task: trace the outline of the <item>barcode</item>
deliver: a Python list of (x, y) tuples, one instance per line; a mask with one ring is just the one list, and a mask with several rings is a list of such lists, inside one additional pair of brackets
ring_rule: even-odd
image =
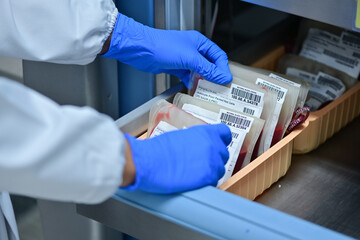
[(356, 52), (354, 52), (352, 56), (356, 58), (360, 58), (360, 53)]
[(336, 95), (328, 90), (327, 89), (326, 94), (332, 98), (333, 99), (337, 98), (336, 97)]
[(266, 88), (271, 91), (275, 91), (278, 95), (278, 99), (282, 99), (283, 98), (285, 93), (282, 91), (278, 89), (268, 85), (261, 82), (257, 82), (257, 84), (261, 86)]
[(340, 60), (344, 62), (353, 66), (356, 66), (357, 64), (359, 62), (354, 59), (351, 59), (341, 55), (333, 52), (326, 49), (324, 49), (324, 54), (334, 58), (338, 60)]
[(220, 118), (221, 120), (235, 124), (240, 125), (240, 127), (246, 127), (246, 128), (250, 126), (251, 122), (250, 120), (245, 119), (233, 116), (225, 113), (221, 113), (221, 117)]
[(232, 138), (237, 139), (239, 137), (239, 133), (236, 133), (232, 132)]
[(360, 38), (354, 36), (348, 35), (343, 35), (343, 41), (345, 41), (356, 45), (360, 45)]
[(255, 114), (255, 110), (247, 108), (248, 107), (244, 107), (243, 112), (250, 115), (254, 115)]
[(241, 90), (242, 89), (233, 88), (231, 92), (232, 95), (235, 95), (241, 98), (243, 98), (248, 99), (257, 103), (260, 103), (261, 99), (261, 96), (251, 93)]
[(308, 92), (310, 93), (311, 97), (322, 103), (326, 102), (330, 100), (329, 97), (323, 95), (319, 93), (312, 91)]
[(320, 84), (329, 86), (334, 89), (338, 91), (342, 89), (343, 87), (342, 85), (334, 80), (326, 78), (327, 77), (320, 76), (318, 79), (318, 83)]

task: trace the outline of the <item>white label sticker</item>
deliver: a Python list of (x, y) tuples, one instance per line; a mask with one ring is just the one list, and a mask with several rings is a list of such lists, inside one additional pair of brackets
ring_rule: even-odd
[(350, 47), (355, 50), (359, 51), (360, 49), (360, 37), (354, 35), (350, 33), (343, 31), (341, 35), (341, 38), (342, 44), (348, 47)]
[(158, 136), (166, 132), (173, 131), (173, 130), (177, 130), (177, 128), (170, 124), (164, 121), (160, 121), (153, 131), (151, 135), (150, 134), (150, 138), (153, 137)]
[(197, 106), (190, 104), (184, 104), (182, 108), (185, 111), (202, 120), (210, 124), (213, 124), (217, 122), (218, 114)]
[(257, 78), (256, 83), (258, 85), (264, 87), (273, 92), (276, 92), (278, 96), (277, 95), (278, 101), (278, 103), (284, 104), (283, 103), (286, 97), (287, 89), (277, 85), (264, 80), (260, 78)]
[(315, 84), (312, 84), (309, 90), (309, 98), (305, 105), (309, 107), (311, 111), (315, 111), (324, 103), (333, 100), (335, 96), (334, 94), (328, 86), (322, 86), (318, 84), (314, 83)]
[(228, 148), (230, 156), (229, 160), (225, 166), (226, 171), (224, 177), (219, 180), (218, 185), (222, 184), (224, 182), (231, 177), (232, 174), (241, 149), (245, 139), (246, 135), (250, 130), (254, 119), (234, 112), (221, 109), (218, 116), (218, 121), (226, 124), (229, 126), (232, 133), (232, 142), (230, 143)]
[(330, 87), (335, 94), (335, 98), (339, 97), (339, 96), (345, 92), (346, 88), (346, 87), (343, 82), (339, 79), (329, 75), (322, 72), (319, 72), (316, 79), (317, 84)]
[(300, 88), (301, 86), (301, 85), (297, 83), (282, 77), (272, 73), (270, 73), (269, 76), (270, 77), (286, 83), (292, 86), (294, 86)]
[(358, 58), (354, 57), (354, 55), (360, 55), (360, 54), (352, 49), (348, 48), (340, 42), (340, 37), (319, 29), (310, 29), (307, 37), (303, 45), (300, 55), (301, 56), (320, 62), (336, 69), (344, 72), (357, 79), (360, 71), (360, 63)]
[(310, 83), (316, 83), (316, 75), (299, 69), (293, 68), (287, 68), (286, 71), (286, 75), (294, 77), (307, 82)]
[(264, 93), (247, 88), (236, 84), (232, 84), (230, 90), (230, 97), (233, 99), (235, 99), (246, 103), (252, 105), (260, 107), (263, 107), (264, 103)]
[[(257, 78), (256, 83), (257, 84), (268, 89), (273, 92), (277, 93), (278, 94), (276, 106), (275, 106), (273, 118), (271, 122), (270, 129), (275, 129), (281, 112), (285, 97), (286, 97), (287, 89), (279, 86), (275, 84), (271, 83), (259, 78)], [(273, 132), (265, 136), (264, 147), (266, 149), (270, 148), (273, 136)]]
[(221, 109), (218, 118), (218, 122), (221, 122), (227, 124), (229, 127), (239, 129), (244, 131), (247, 133), (249, 132), (254, 119), (234, 112)]
[(197, 88), (195, 92), (194, 97), (209, 102), (215, 103), (222, 106), (249, 114), (250, 114), (256, 117), (260, 117), (262, 112), (263, 106), (257, 106), (238, 100), (231, 98), (231, 89), (205, 80), (199, 80)]
[(247, 133), (248, 133), (254, 120), (254, 119), (234, 112), (221, 109), (219, 113), (215, 113), (203, 108), (190, 104), (184, 104), (182, 108), (185, 111), (211, 124), (223, 122), (229, 126), (232, 134), (232, 140), (228, 147), (229, 155), (229, 159), (225, 167), (225, 175), (219, 180), (218, 185), (222, 184), (225, 181), (230, 178), (235, 167), (237, 159)]
[(306, 103), (306, 106), (310, 107), (310, 111), (316, 111), (324, 103), (335, 99), (345, 92), (346, 88), (342, 81), (339, 79), (324, 73), (320, 72), (316, 75), (308, 72), (293, 68), (287, 68), (286, 75), (292, 76), (300, 79), (310, 83), (311, 85), (309, 92), (309, 98)]

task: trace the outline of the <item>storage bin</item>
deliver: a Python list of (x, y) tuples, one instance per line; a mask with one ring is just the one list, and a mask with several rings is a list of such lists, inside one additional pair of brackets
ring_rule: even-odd
[[(296, 128), (288, 135), (264, 153), (234, 175), (218, 188), (248, 199), (253, 200), (262, 193), (280, 178), (286, 174), (291, 164), (292, 153), (297, 154), (310, 152), (315, 149), (322, 143), (323, 143), (356, 117), (360, 115), (360, 82), (337, 99), (318, 111), (312, 112), (306, 122)], [(280, 46), (257, 61), (251, 66), (271, 70), (275, 70), (278, 61), (285, 52), (285, 48)], [(146, 133), (138, 138), (146, 138)]]

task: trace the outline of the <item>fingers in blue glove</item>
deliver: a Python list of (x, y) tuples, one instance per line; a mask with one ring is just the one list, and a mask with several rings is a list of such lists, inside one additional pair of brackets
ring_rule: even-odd
[(125, 135), (131, 147), (136, 171), (136, 179), (134, 185), (124, 188), (128, 190), (140, 190), (154, 193), (167, 194), (186, 191), (202, 187), (208, 185), (216, 185), (219, 179), (224, 175), (225, 171), (224, 167), (229, 157), (229, 153), (226, 147), (231, 141), (231, 133), (229, 128), (224, 124), (216, 125), (204, 125), (192, 127), (184, 130), (180, 130), (169, 132), (153, 138), (145, 140), (138, 140), (128, 135)]
[(198, 32), (194, 31), (194, 34), (196, 34), (199, 42), (198, 51), (200, 54), (195, 59), (194, 63), (197, 64), (193, 69), (196, 72), (201, 75), (206, 79), (213, 82), (220, 84), (227, 84), (231, 82), (233, 77), (230, 71), (228, 63), (228, 59), (226, 53), (219, 47), (213, 42)]
[(140, 70), (155, 73), (167, 73), (177, 75), (188, 87), (190, 76), (190, 70), (194, 71), (203, 76), (210, 81), (221, 84), (228, 84), (232, 79), (228, 64), (227, 55), (214, 43), (197, 31), (184, 31), (160, 30), (145, 26), (119, 13), (112, 35), (110, 45), (108, 52), (103, 55), (104, 57), (113, 58), (130, 65)]

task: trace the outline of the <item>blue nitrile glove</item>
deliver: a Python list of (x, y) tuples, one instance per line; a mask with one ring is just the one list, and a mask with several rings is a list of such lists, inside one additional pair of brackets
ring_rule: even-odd
[(174, 75), (178, 77), (188, 86), (190, 77), (189, 69), (201, 75), (206, 79), (213, 82), (221, 84), (226, 84), (232, 81), (232, 75), (229, 69), (227, 54), (214, 43), (197, 31), (182, 31), (154, 29), (137, 22), (119, 13), (116, 24), (113, 30), (109, 51), (102, 56), (119, 60), (119, 61), (130, 65), (140, 70), (157, 74), (160, 73), (166, 73)]
[(224, 124), (219, 124), (215, 125), (201, 125), (182, 130), (178, 130), (166, 133), (159, 136), (144, 140), (139, 140), (126, 134), (125, 135), (130, 145), (136, 170), (135, 184), (122, 188), (128, 190), (140, 190), (153, 193), (164, 194), (176, 193), (199, 188), (208, 185), (216, 185), (219, 179), (224, 175), (225, 171), (224, 166), (229, 158), (229, 154), (226, 146), (232, 141), (232, 136), (229, 127)]

